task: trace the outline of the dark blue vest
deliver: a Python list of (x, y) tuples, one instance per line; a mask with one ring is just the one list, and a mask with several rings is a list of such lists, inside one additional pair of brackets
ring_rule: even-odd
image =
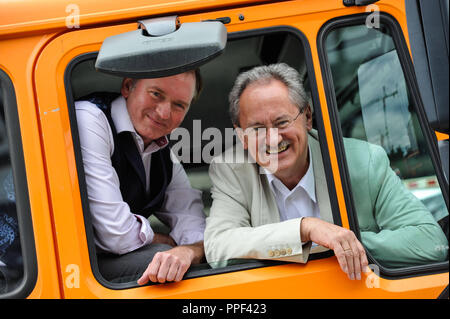
[(150, 173), (150, 192), (146, 193), (146, 179), (145, 172), (142, 160), (131, 132), (122, 132), (117, 134), (116, 129), (111, 116), (111, 102), (120, 95), (114, 93), (94, 93), (79, 100), (86, 100), (96, 105), (103, 111), (107, 118), (112, 130), (114, 141), (114, 152), (111, 158), (113, 166), (117, 173), (120, 183), (120, 189), (123, 199), (129, 206), (132, 212), (143, 216), (147, 218), (155, 211), (161, 208), (163, 204), (167, 187), (172, 178), (173, 163), (170, 157), (170, 147), (165, 147), (152, 154)]

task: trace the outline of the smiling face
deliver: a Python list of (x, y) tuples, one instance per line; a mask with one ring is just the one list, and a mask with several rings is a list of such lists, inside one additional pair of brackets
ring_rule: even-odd
[(303, 113), (299, 115), (295, 121), (285, 129), (271, 129), (274, 123), (287, 119), (294, 119), (299, 113), (298, 107), (294, 105), (289, 97), (288, 87), (279, 81), (274, 79), (267, 82), (255, 82), (246, 87), (240, 96), (239, 111), (239, 120), (240, 126), (244, 131), (251, 127), (267, 127), (267, 130), (262, 130), (262, 136), (258, 133), (257, 142), (252, 141), (256, 148), (252, 146), (251, 135), (240, 136), (245, 148), (249, 150), (250, 154), (261, 167), (268, 167), (268, 161), (276, 163), (274, 175), (287, 185), (294, 180), (298, 183), (306, 172), (308, 165), (308, 132), (312, 127), (312, 114), (309, 106), (306, 107)]
[(184, 118), (188, 110), (195, 93), (195, 76), (193, 72), (188, 72), (163, 78), (133, 80), (129, 78), (123, 80), (121, 92), (126, 100), (127, 108), (130, 118), (137, 133), (142, 137), (145, 146), (149, 145), (152, 141), (168, 134), (180, 125)]

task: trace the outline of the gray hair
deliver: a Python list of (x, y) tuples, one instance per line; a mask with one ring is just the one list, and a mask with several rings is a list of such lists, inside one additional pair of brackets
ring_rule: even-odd
[(308, 102), (300, 75), (298, 71), (284, 63), (278, 63), (265, 66), (258, 66), (248, 71), (242, 73), (237, 77), (229, 96), (230, 109), (229, 110), (231, 118), (233, 124), (239, 127), (239, 108), (240, 98), (243, 92), (250, 84), (259, 82), (262, 83), (266, 83), (272, 80), (278, 80), (287, 86), (291, 102), (298, 107), (300, 111), (304, 109)]

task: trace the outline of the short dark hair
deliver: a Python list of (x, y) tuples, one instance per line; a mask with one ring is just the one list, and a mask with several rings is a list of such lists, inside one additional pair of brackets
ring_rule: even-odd
[[(195, 87), (195, 91), (194, 96), (192, 102), (196, 100), (200, 94), (201, 91), (203, 87), (202, 77), (201, 76), (200, 69), (198, 68), (194, 70), (186, 71), (187, 72), (194, 72), (196, 83)], [(131, 87), (132, 88), (134, 88), (139, 79), (135, 78), (132, 78)]]

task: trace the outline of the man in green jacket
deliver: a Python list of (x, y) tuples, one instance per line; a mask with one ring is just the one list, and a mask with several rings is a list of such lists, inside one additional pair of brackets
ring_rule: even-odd
[[(368, 264), (365, 249), (352, 231), (334, 224), (317, 134), (312, 128), (312, 112), (305, 98), (304, 90), (296, 70), (283, 63), (255, 68), (242, 74), (238, 77), (230, 94), (230, 113), (242, 145), (238, 145), (213, 160), (210, 166), (210, 175), (213, 185), (212, 191), (213, 203), (206, 223), (205, 238), (205, 251), (207, 259), (213, 266), (225, 266), (230, 259), (243, 258), (279, 260), (306, 263), (310, 254), (332, 248), (342, 269), (350, 279), (360, 279)], [(382, 148), (360, 140), (344, 139), (344, 143), (363, 244), (376, 260), (386, 267), (400, 267), (442, 261), (447, 258), (447, 251), (436, 249), (447, 245), (447, 239), (439, 226), (420, 201), (404, 188), (400, 180), (391, 169), (386, 154)]]

